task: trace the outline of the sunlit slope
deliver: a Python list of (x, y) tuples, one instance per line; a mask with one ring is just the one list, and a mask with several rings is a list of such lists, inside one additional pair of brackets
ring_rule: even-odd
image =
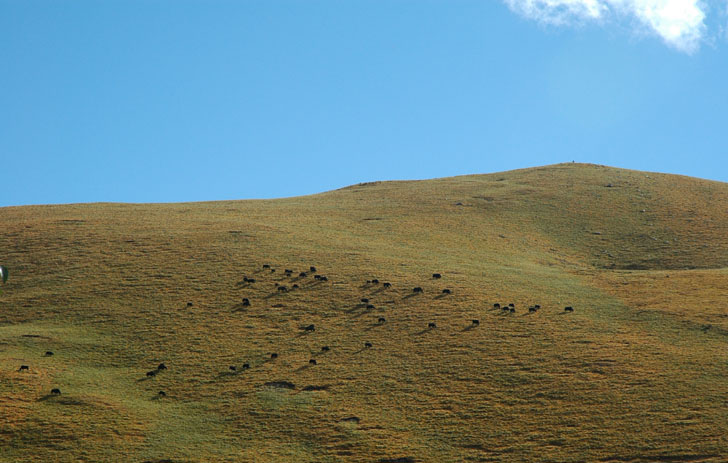
[[(728, 185), (695, 179), (575, 163), (502, 173), (413, 182), (376, 182), (307, 197), (274, 200), (152, 205), (91, 204), (0, 209), (0, 262), (12, 270), (0, 299), (0, 458), (9, 461), (61, 460), (198, 461), (724, 461), (728, 456), (728, 417), (722, 405), (728, 392), (728, 311), (724, 303), (728, 254)], [(297, 276), (312, 265), (329, 281)], [(514, 314), (492, 309), (495, 302), (516, 304)], [(144, 375), (162, 362), (169, 368), (151, 378)], [(294, 390), (264, 385), (290, 381)], [(532, 303), (543, 306), (536, 314), (527, 312)], [(54, 386), (64, 391), (61, 396), (48, 396)], [(293, 291), (279, 293), (274, 285), (285, 285)], [(563, 314), (564, 305), (576, 307), (574, 314)], [(314, 323), (314, 333), (300, 330)]]

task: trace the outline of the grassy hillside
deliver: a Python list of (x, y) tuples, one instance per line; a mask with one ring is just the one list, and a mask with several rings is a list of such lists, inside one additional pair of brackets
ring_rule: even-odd
[[(0, 461), (98, 461), (405, 462), (486, 461), (720, 462), (728, 460), (728, 305), (728, 184), (575, 163), (500, 173), (412, 182), (376, 182), (311, 196), (275, 200), (143, 205), (101, 204), (0, 208), (0, 262), (13, 272), (0, 298)], [(493, 308), (493, 303), (515, 304), (515, 314)], [(312, 264), (328, 281), (315, 280), (308, 270)], [(169, 368), (147, 377), (162, 362)], [(279, 293), (276, 283), (292, 290)], [(300, 329), (314, 323), (313, 333)]]

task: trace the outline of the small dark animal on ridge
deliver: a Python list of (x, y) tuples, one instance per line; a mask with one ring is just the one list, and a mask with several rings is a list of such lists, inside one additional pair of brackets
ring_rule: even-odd
[(236, 366), (232, 365), (230, 367), (229, 365), (229, 370), (234, 371), (236, 371)]
[(391, 283), (387, 282), (385, 282), (384, 284), (383, 282), (383, 287), (386, 288), (390, 288), (392, 286)]
[(321, 275), (317, 275), (319, 274), (315, 275), (314, 274), (314, 278), (315, 280), (319, 280), (321, 279)]
[(278, 354), (276, 353), (272, 353), (270, 357), (271, 359), (275, 359), (278, 358)]
[(290, 275), (294, 272), (293, 271), (289, 269), (285, 269), (284, 273), (288, 275)]
[(54, 395), (60, 395), (61, 393), (60, 389), (56, 388), (52, 388), (54, 389), (51, 389), (51, 394)]
[(365, 348), (369, 348), (373, 347), (372, 343), (370, 342), (365, 342)]
[(479, 320), (475, 319), (472, 320), (472, 325), (476, 325), (475, 326), (479, 325), (480, 321), (479, 323)]
[(158, 371), (159, 370), (151, 370), (153, 371), (148, 371), (146, 374), (147, 377), (153, 377), (157, 375)]
[(249, 363), (245, 363), (242, 365), (242, 369), (245, 370), (250, 368), (250, 367)]
[(442, 277), (442, 275), (438, 273), (434, 273), (432, 276), (434, 279), (438, 279)]
[(436, 328), (436, 323), (432, 322), (431, 321), (428, 325), (428, 328)]
[(279, 292), (285, 292), (287, 291), (287, 287), (285, 286), (278, 286), (277, 289)]
[(366, 309), (374, 309), (375, 307), (375, 306), (371, 304), (367, 304), (366, 307)]
[(534, 306), (530, 307), (529, 308), (529, 313), (533, 313), (537, 311), (538, 309)]
[(268, 264), (263, 264), (262, 268), (263, 267), (265, 269), (269, 269), (272, 267)]
[(450, 294), (453, 292), (449, 289), (443, 289), (442, 292), (444, 294)]
[(316, 363), (318, 362), (314, 359), (310, 359), (312, 360), (309, 360), (309, 364), (314, 365), (318, 364)]
[(328, 278), (325, 276), (321, 276), (320, 281), (328, 281)]
[(167, 368), (165, 364), (164, 363), (160, 363), (157, 368), (157, 370), (166, 370)]
[(564, 311), (567, 312), (572, 312), (574, 311), (573, 307), (569, 306), (565, 307)]
[(538, 304), (534, 305), (534, 308), (538, 309), (537, 310), (541, 308), (542, 307)]
[(26, 365), (21, 365), (18, 371), (28, 371), (29, 369), (30, 368)]
[(310, 267), (310, 272), (315, 273), (317, 271), (316, 268), (317, 267), (311, 266)]
[(292, 287), (292, 289), (298, 289), (299, 287), (299, 285), (297, 284), (293, 284)]
[(413, 293), (423, 293), (423, 289), (420, 287), (417, 287), (413, 288)]
[(52, 356), (55, 354), (51, 351), (46, 351), (45, 354), (45, 356)]
[(158, 394), (159, 397), (166, 397), (166, 393), (163, 391), (159, 391)]
[(305, 327), (304, 328), (305, 331), (310, 332), (315, 331), (315, 327), (314, 324), (311, 324)]
[(508, 304), (509, 307), (514, 307), (516, 306), (512, 303)]
[(243, 298), (242, 300), (242, 304), (245, 308), (246, 307), (250, 306), (250, 302), (248, 298)]
[(363, 303), (368, 303), (369, 301), (369, 299), (367, 298), (362, 298), (359, 300)]
[(377, 279), (372, 279), (371, 282), (373, 284), (379, 284), (379, 280)]
[(512, 307), (509, 309), (510, 313), (515, 313), (516, 309)]
[(499, 303), (495, 303), (494, 305), (493, 303), (493, 308), (495, 309), (499, 309), (501, 307)]
[(386, 321), (387, 320), (383, 317), (381, 317), (378, 319), (378, 323), (385, 323)]
[(193, 305), (193, 303), (191, 302), (187, 302), (187, 307), (192, 307)]
[(330, 349), (330, 347), (328, 346), (323, 346), (321, 349), (322, 352), (328, 352)]
[(306, 272), (300, 272), (299, 275), (299, 277), (305, 277), (307, 276)]

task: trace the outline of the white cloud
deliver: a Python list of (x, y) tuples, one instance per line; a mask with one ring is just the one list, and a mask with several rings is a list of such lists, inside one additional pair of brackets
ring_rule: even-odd
[(698, 49), (706, 31), (705, 22), (707, 7), (702, 0), (503, 0), (511, 9), (527, 17), (551, 24), (563, 25), (588, 20), (605, 21), (629, 18), (637, 19), (637, 23), (660, 36), (667, 44), (679, 50), (690, 53)]

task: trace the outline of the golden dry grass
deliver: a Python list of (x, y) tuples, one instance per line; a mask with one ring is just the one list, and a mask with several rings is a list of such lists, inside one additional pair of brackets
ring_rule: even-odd
[[(312, 196), (277, 200), (145, 205), (102, 204), (0, 208), (2, 263), (13, 272), (0, 298), (0, 459), (7, 461), (354, 461), (550, 461), (567, 462), (728, 461), (727, 369), (728, 184), (574, 163), (502, 173), (412, 182), (375, 182)], [(313, 264), (329, 282), (296, 277)], [(517, 304), (515, 315), (491, 309), (494, 302)], [(144, 374), (162, 361), (170, 368), (149, 379)], [(301, 288), (280, 295), (273, 284), (295, 284)], [(278, 380), (294, 383), (294, 390), (265, 386)], [(364, 282), (373, 278), (393, 283), (391, 290)], [(366, 296), (376, 308), (368, 310), (358, 302)], [(317, 331), (306, 334), (299, 328), (312, 322)], [(544, 307), (533, 315), (525, 309), (534, 303)], [(304, 391), (305, 386), (326, 386), (324, 391)], [(251, 308), (240, 307), (242, 296), (251, 299)], [(413, 286), (424, 287), (424, 294), (412, 296)], [(575, 306), (574, 314), (563, 314), (565, 304)], [(286, 267), (295, 270), (293, 278), (281, 274)], [(275, 273), (262, 270), (264, 262), (273, 265)], [(63, 395), (48, 396), (55, 386)], [(243, 276), (257, 279), (244, 285)]]

